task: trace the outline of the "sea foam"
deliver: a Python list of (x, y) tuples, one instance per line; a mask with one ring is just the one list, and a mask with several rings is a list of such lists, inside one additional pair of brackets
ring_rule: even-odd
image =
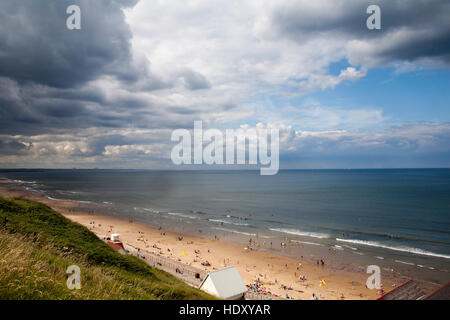
[(310, 232), (306, 232), (295, 229), (274, 228), (269, 228), (269, 230), (287, 234), (303, 236), (308, 237), (323, 239), (331, 237), (327, 234)]
[(405, 252), (413, 254), (420, 255), (430, 256), (448, 259), (450, 259), (450, 255), (436, 253), (417, 248), (410, 247), (404, 246), (396, 246), (386, 245), (378, 242), (372, 241), (359, 240), (347, 239), (341, 239), (337, 238), (336, 240), (340, 242), (352, 243), (355, 244), (374, 247), (382, 248), (391, 250), (396, 251)]
[(209, 221), (222, 224), (222, 223), (225, 224), (230, 224), (240, 226), (247, 226), (250, 224), (246, 223), (242, 223), (232, 222), (220, 219), (208, 219)]
[(193, 216), (186, 214), (173, 212), (169, 212), (166, 214), (173, 216), (181, 217), (183, 218), (194, 219), (198, 219), (198, 217)]
[(231, 229), (222, 228), (218, 227), (214, 227), (213, 229), (220, 230), (220, 231), (224, 231), (233, 233), (246, 235), (251, 236), (256, 236), (256, 234), (244, 232), (239, 231)]

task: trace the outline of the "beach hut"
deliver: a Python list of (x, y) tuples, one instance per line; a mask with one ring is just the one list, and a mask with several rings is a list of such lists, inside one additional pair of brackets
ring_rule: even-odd
[(122, 254), (126, 254), (127, 253), (124, 247), (122, 242), (120, 240), (120, 234), (111, 234), (110, 239), (111, 240), (107, 240), (107, 244), (109, 245), (120, 253)]
[(107, 244), (111, 247), (117, 251), (122, 254), (126, 254), (127, 252), (124, 247), (122, 243), (123, 242), (117, 242), (107, 241)]
[(244, 294), (247, 292), (247, 288), (244, 283), (236, 267), (232, 266), (227, 268), (215, 271), (208, 273), (200, 286), (200, 289), (206, 292), (223, 299), (236, 300), (244, 298)]

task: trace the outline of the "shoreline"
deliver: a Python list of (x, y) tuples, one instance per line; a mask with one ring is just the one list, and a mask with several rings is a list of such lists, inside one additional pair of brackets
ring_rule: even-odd
[[(262, 286), (272, 293), (282, 298), (286, 298), (286, 294), (294, 299), (310, 300), (313, 293), (320, 299), (341, 299), (342, 295), (347, 299), (376, 299), (380, 296), (377, 290), (368, 290), (365, 285), (368, 276), (363, 268), (355, 268), (351, 271), (330, 267), (327, 263), (323, 266), (301, 258), (296, 259), (258, 248), (248, 249), (236, 243), (226, 242), (157, 228), (143, 223), (83, 210), (80, 203), (70, 201), (52, 200), (38, 194), (23, 190), (13, 189), (14, 183), (2, 182), (0, 186), (0, 195), (7, 198), (20, 197), (45, 203), (71, 220), (81, 224), (100, 236), (105, 236), (111, 233), (119, 233), (123, 242), (162, 257), (168, 258), (176, 262), (207, 272), (216, 270), (233, 265), (237, 267), (245, 283), (252, 284), (259, 279)], [(386, 292), (406, 281), (404, 277), (382, 269), (382, 280), (383, 288)], [(210, 262), (210, 267), (202, 266), (201, 262)], [(306, 277), (306, 281), (298, 280), (302, 275)], [(321, 285), (322, 280), (326, 280), (326, 285)]]
[[(130, 180), (121, 174), (100, 174), (104, 170), (95, 171), (100, 181), (108, 181), (112, 184), (103, 186), (104, 190), (90, 189), (91, 184), (90, 175), (81, 175), (79, 181), (70, 169), (67, 173), (69, 179), (82, 184), (78, 186), (58, 185), (62, 181), (49, 169), (48, 182), (40, 173), (4, 174), (0, 179), (11, 182), (14, 188), (39, 194), (51, 200), (74, 202), (86, 212), (93, 212), (141, 222), (157, 228), (161, 227), (175, 232), (214, 239), (215, 235), (225, 242), (245, 246), (251, 241), (262, 250), (296, 259), (302, 255), (313, 263), (318, 259), (326, 258), (328, 266), (359, 272), (359, 266), (377, 265), (387, 271), (394, 269), (398, 274), (434, 285), (442, 285), (450, 280), (450, 256), (444, 245), (449, 244), (442, 236), (445, 232), (440, 225), (434, 234), (412, 236), (408, 233), (409, 227), (403, 224), (399, 224), (399, 235), (386, 224), (384, 229), (368, 224), (367, 218), (357, 216), (353, 218), (364, 221), (361, 227), (353, 221), (348, 221), (348, 229), (345, 224), (338, 227), (340, 219), (331, 215), (328, 221), (316, 222), (314, 216), (310, 219), (293, 221), (291, 216), (280, 212), (290, 212), (290, 208), (279, 203), (279, 208), (272, 207), (271, 203), (254, 213), (251, 208), (265, 202), (260, 198), (250, 206), (239, 194), (234, 194), (236, 201), (226, 202), (232, 198), (222, 197), (212, 192), (211, 197), (201, 198), (200, 194), (208, 194), (207, 181), (212, 176), (200, 174), (202, 182), (194, 181), (196, 193), (190, 191), (191, 185), (189, 181), (176, 173), (170, 174), (167, 178), (170, 183), (162, 188), (154, 188), (158, 184), (146, 185), (145, 181), (138, 177), (134, 184), (130, 186)], [(390, 219), (387, 213), (369, 211), (377, 217), (387, 216), (378, 221), (381, 226)], [(341, 213), (347, 205), (345, 201), (333, 204), (336, 214)], [(422, 227), (413, 223), (411, 229), (421, 233)], [(304, 210), (309, 211), (310, 206), (307, 202), (305, 208), (298, 204), (300, 212)], [(170, 185), (175, 188), (167, 194), (164, 189)], [(149, 179), (157, 178), (160, 174), (150, 174)], [(170, 179), (181, 178), (180, 185)], [(325, 201), (331, 201), (330, 197), (325, 194)], [(441, 237), (444, 242), (435, 241)], [(355, 198), (356, 203), (362, 199)], [(392, 223), (400, 223), (394, 219)], [(288, 242), (288, 246), (280, 245)], [(333, 251), (339, 254), (329, 254)], [(425, 228), (426, 232), (432, 230)]]

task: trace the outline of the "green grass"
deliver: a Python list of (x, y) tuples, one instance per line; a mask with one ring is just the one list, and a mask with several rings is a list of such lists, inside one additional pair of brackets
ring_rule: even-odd
[[(102, 241), (94, 234), (84, 227), (71, 221), (44, 204), (23, 199), (5, 199), (0, 197), (0, 299), (213, 299), (209, 295), (184, 283), (166, 272), (151, 267), (136, 257), (120, 254)], [(69, 290), (66, 285), (67, 276), (66, 270), (69, 265), (78, 265), (81, 270), (81, 290)]]

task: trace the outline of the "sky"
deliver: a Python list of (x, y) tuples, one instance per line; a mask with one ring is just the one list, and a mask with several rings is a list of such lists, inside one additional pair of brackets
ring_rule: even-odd
[[(1, 0), (0, 5), (0, 168), (116, 168), (159, 169), (174, 168), (170, 156), (174, 144), (170, 138), (173, 130), (181, 128), (192, 129), (195, 121), (203, 121), (204, 127), (221, 129), (266, 127), (280, 129), (280, 168), (381, 168), (450, 167), (450, 2), (446, 0), (391, 0), (241, 1), (190, 0), (186, 1), (120, 0), (91, 1), (87, 0)], [(67, 7), (74, 4), (81, 8), (81, 30), (70, 30), (66, 28)], [(381, 8), (381, 30), (368, 30), (366, 8), (374, 3)]]

